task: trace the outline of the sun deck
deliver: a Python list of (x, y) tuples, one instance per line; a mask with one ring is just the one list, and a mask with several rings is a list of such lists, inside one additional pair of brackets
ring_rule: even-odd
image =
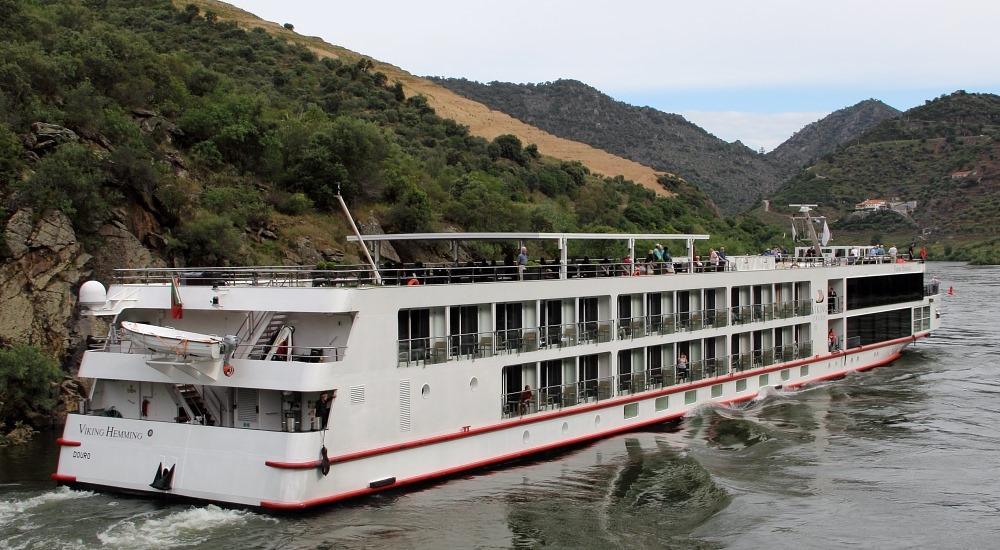
[[(737, 271), (742, 272), (919, 261), (887, 256), (837, 257), (780, 257), (759, 255), (731, 256), (714, 264), (697, 256), (694, 241), (708, 239), (708, 235), (692, 234), (508, 233), (436, 233), (432, 234), (395, 234), (362, 236), (363, 241), (370, 249), (378, 266), (377, 271), (370, 265), (345, 265), (321, 270), (313, 266), (281, 266), (117, 269), (114, 273), (116, 284), (168, 284), (176, 277), (181, 284), (195, 286), (334, 287), (353, 287), (490, 283), (523, 280), (548, 280), (610, 277), (699, 275)], [(497, 260), (459, 261), (459, 243), (466, 241), (508, 242), (516, 249), (528, 242), (555, 241), (561, 257), (532, 259), (526, 266), (519, 266), (515, 260)], [(398, 262), (382, 260), (381, 243), (401, 241), (447, 242), (451, 244), (453, 257), (451, 262)], [(635, 259), (636, 243), (655, 243), (665, 241), (684, 241), (688, 255), (654, 262)], [(569, 242), (576, 241), (622, 241), (622, 258), (570, 257)], [(348, 242), (359, 242), (358, 237), (348, 236)]]

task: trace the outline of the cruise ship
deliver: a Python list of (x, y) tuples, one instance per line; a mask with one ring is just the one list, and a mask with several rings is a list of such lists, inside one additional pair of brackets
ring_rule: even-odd
[[(110, 288), (91, 280), (80, 288), (82, 312), (108, 327), (107, 337), (91, 341), (78, 374), (93, 381), (88, 397), (66, 421), (55, 480), (63, 484), (196, 499), (276, 510), (297, 510), (395, 489), (682, 418), (700, 406), (723, 406), (889, 364), (908, 347), (940, 327), (939, 290), (919, 259), (869, 254), (869, 247), (802, 248), (789, 258), (733, 255), (711, 264), (696, 257), (696, 244), (708, 235), (516, 233), (355, 235), (371, 262), (359, 266), (148, 269), (117, 270)], [(509, 249), (553, 250), (548, 260), (459, 262), (460, 245), (477, 240)], [(410, 241), (455, 253), (451, 262), (402, 264), (381, 259), (382, 244)], [(686, 254), (663, 262), (634, 262), (636, 246), (652, 248), (655, 242)], [(593, 249), (618, 250), (625, 261), (574, 257), (569, 250), (587, 240)]]

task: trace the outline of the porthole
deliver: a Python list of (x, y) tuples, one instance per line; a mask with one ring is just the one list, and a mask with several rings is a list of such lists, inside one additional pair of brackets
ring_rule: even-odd
[(470, 388), (471, 391), (475, 391), (478, 387), (479, 381), (478, 383), (478, 378), (474, 377), (472, 377), (469, 384)]
[(529, 431), (525, 430), (523, 433), (522, 437), (522, 441), (525, 443), (527, 443), (529, 441), (530, 437)]
[(562, 424), (561, 431), (563, 435), (564, 433), (564, 435), (568, 433), (569, 427), (567, 422), (565, 422)]
[(422, 397), (426, 399), (430, 396), (431, 390), (430, 392), (430, 387), (428, 384), (424, 384), (421, 389), (421, 393)]

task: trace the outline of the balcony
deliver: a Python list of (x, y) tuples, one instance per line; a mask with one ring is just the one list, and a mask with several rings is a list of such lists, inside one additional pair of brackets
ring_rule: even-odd
[(530, 328), (507, 329), (495, 331), (411, 339), (398, 341), (398, 366), (405, 367), (488, 357), (505, 354), (517, 354), (546, 349), (556, 349), (586, 344), (610, 342), (613, 338), (614, 321), (587, 321), (576, 323), (552, 325)]
[(585, 403), (596, 403), (616, 397), (626, 396), (712, 378), (735, 372), (742, 372), (811, 356), (812, 349), (811, 342), (805, 341), (794, 344), (740, 354), (697, 360), (685, 364), (664, 366), (607, 377), (578, 381), (532, 389), (527, 392), (523, 390), (501, 394), (501, 418), (510, 418), (566, 408)]

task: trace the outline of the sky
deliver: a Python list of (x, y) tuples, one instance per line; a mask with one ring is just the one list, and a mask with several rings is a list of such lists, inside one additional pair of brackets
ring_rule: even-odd
[(803, 126), (831, 112), (871, 97), (903, 110), (954, 90), (1000, 93), (1000, 73), (995, 66), (1000, 52), (1000, 33), (993, 28), (1000, 19), (1000, 0), (709, 0), (615, 0), (432, 0), (416, 1), (230, 0), (233, 4), (277, 23), (292, 23), (297, 31), (404, 68), (412, 74), (468, 78), (476, 81), (543, 82), (566, 78), (581, 80), (624, 102), (681, 114), (720, 138), (770, 150)]

